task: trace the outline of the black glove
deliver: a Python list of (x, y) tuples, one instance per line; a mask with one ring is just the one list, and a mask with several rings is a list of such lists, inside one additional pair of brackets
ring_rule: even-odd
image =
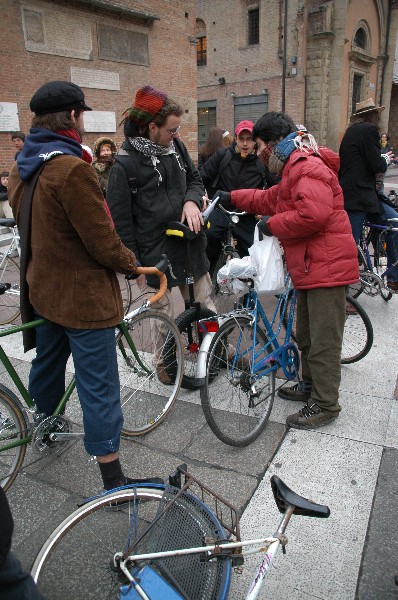
[(218, 195), (220, 199), (219, 204), (223, 205), (222, 206), (228, 210), (230, 210), (233, 208), (231, 202), (231, 193), (219, 190), (215, 193), (214, 197), (215, 199)]
[(261, 218), (261, 219), (258, 223), (258, 227), (260, 232), (265, 235), (268, 236), (272, 236), (273, 234), (270, 229), (267, 223), (270, 218), (269, 216), (265, 216)]

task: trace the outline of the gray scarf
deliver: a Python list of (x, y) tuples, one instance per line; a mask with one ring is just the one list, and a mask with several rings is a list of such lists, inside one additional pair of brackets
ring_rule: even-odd
[(168, 155), (174, 155), (181, 170), (185, 171), (184, 166), (180, 164), (179, 156), (176, 152), (176, 150), (173, 140), (168, 147), (161, 146), (144, 137), (135, 137), (133, 138), (129, 137), (128, 139), (133, 148), (146, 156), (150, 157), (154, 168), (158, 175), (159, 176), (158, 185), (162, 182), (162, 176), (156, 165), (160, 162), (157, 156)]

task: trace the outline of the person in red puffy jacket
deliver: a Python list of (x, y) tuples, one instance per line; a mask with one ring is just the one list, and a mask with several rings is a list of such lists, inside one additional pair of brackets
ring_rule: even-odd
[(346, 286), (359, 280), (357, 252), (337, 175), (339, 167), (339, 155), (327, 148), (319, 147), (312, 135), (300, 126), (296, 126), (286, 113), (270, 112), (260, 117), (253, 130), (253, 137), (258, 147), (258, 153), (271, 172), (282, 176), (280, 183), (267, 190), (252, 189), (220, 192), (221, 202), (255, 214), (269, 215), (262, 219), (262, 230), (267, 235), (275, 235), (283, 246), (287, 265), (297, 294), (297, 340), (302, 362), (302, 381), (290, 388), (281, 388), (278, 393), (282, 398), (307, 402), (303, 408), (287, 418), (287, 425), (300, 429), (312, 429), (331, 423), (342, 409), (339, 403), (339, 389), (341, 377), (341, 352), (346, 310), (345, 298)]

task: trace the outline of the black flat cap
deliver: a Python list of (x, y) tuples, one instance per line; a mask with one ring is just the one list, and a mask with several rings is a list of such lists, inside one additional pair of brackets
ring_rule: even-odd
[(30, 109), (37, 115), (43, 115), (48, 113), (59, 112), (74, 109), (89, 111), (93, 110), (85, 104), (84, 94), (80, 87), (71, 82), (65, 81), (52, 81), (45, 84), (38, 89), (33, 96), (30, 102)]

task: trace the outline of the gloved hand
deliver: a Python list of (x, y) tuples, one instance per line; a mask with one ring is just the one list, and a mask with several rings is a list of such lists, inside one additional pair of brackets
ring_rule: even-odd
[(231, 198), (231, 194), (228, 192), (217, 190), (217, 191), (214, 196), (215, 199), (218, 195), (220, 198), (220, 202), (218, 203), (228, 210), (232, 210)]
[(273, 234), (270, 229), (267, 223), (270, 218), (269, 216), (263, 216), (260, 221), (259, 221), (257, 226), (258, 226), (260, 232), (265, 235), (268, 236), (272, 236)]

